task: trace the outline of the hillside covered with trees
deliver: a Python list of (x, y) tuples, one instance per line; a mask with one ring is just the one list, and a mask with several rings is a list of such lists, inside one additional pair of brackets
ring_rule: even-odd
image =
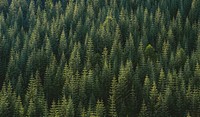
[(0, 0), (0, 117), (108, 117), (200, 117), (200, 0)]

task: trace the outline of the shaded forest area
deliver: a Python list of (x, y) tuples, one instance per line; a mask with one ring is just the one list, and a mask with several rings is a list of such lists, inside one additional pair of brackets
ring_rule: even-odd
[(0, 117), (41, 117), (117, 117), (200, 117), (200, 111), (200, 19), (200, 0), (52, 0), (0, 0), (0, 91)]

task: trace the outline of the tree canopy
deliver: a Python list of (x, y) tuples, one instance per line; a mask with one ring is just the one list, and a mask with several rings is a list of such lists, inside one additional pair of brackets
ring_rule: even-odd
[(135, 116), (142, 117), (200, 117), (200, 0), (0, 0), (0, 117), (11, 116), (22, 117), (26, 116), (31, 117), (45, 117), (49, 116), (56, 117), (131, 117)]

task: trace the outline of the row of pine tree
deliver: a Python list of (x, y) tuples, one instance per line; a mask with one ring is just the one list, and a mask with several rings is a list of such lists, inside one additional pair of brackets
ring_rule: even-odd
[(200, 0), (0, 0), (0, 117), (38, 117), (42, 116), (59, 117), (168, 117), (200, 117), (200, 7)]

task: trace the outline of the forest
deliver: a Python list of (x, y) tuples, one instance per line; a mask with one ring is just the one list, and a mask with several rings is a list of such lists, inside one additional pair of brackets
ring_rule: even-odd
[(0, 117), (200, 117), (200, 0), (0, 0)]

